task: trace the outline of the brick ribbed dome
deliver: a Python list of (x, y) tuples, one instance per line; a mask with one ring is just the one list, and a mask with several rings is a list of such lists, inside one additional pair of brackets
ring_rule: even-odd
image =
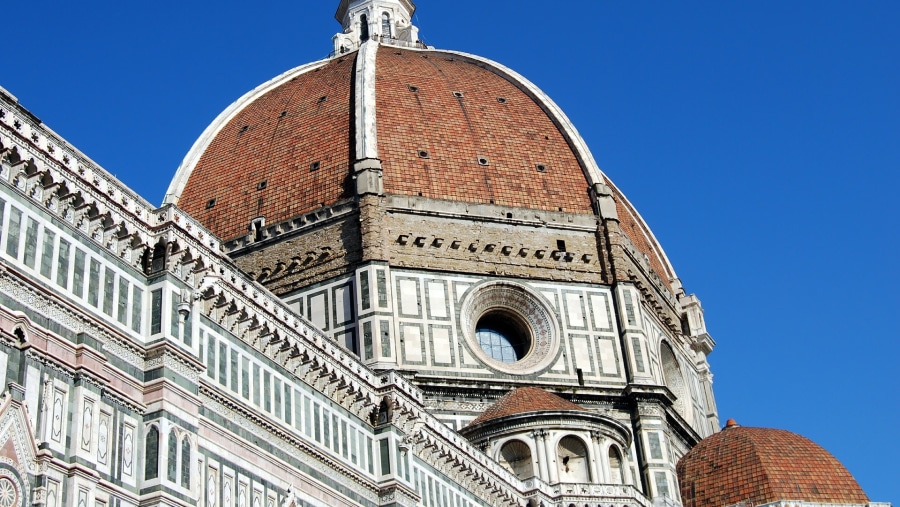
[(669, 288), (675, 273), (651, 231), (625, 197), (600, 170), (583, 139), (556, 104), (525, 78), (495, 62), (459, 52), (408, 48), (368, 42), (355, 51), (293, 69), (254, 89), (225, 110), (206, 130), (187, 155), (170, 186), (164, 203), (177, 204), (225, 241), (248, 235), (252, 221), (261, 218), (269, 226), (355, 198), (354, 166), (361, 163), (378, 165), (385, 194), (590, 215), (595, 213), (589, 189), (597, 184), (610, 189), (623, 232)]
[[(540, 99), (528, 94), (520, 83), (482, 62), (455, 53), (379, 46), (374, 61), (374, 81), (355, 84), (374, 88), (374, 101), (375, 145), (384, 173), (385, 193), (556, 211), (592, 213), (588, 181), (577, 154)], [(359, 142), (360, 116), (371, 115), (353, 93), (354, 80), (363, 71), (355, 53), (293, 70), (234, 106), (224, 121), (216, 121), (214, 135), (202, 140), (186, 162), (190, 172), (177, 190), (177, 204), (225, 240), (246, 233), (250, 220), (261, 216), (272, 224), (352, 197), (351, 169)]]
[(722, 431), (703, 440), (679, 461), (677, 469), (683, 503), (690, 507), (719, 507), (744, 502), (759, 504), (781, 500), (798, 500), (812, 502), (846, 504), (866, 504), (869, 500), (854, 478), (837, 459), (821, 447), (808, 439), (785, 430), (741, 427), (729, 420), (729, 426)]

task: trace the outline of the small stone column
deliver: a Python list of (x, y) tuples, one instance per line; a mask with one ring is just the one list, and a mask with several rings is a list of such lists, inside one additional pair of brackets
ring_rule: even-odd
[(535, 449), (537, 455), (538, 467), (536, 471), (539, 477), (546, 482), (549, 482), (549, 467), (544, 440), (546, 434), (544, 430), (535, 430), (530, 433), (533, 440)]
[(593, 482), (597, 484), (602, 484), (609, 483), (610, 481), (607, 471), (606, 459), (602, 450), (603, 436), (597, 431), (590, 431), (591, 437), (592, 447), (591, 451), (592, 473)]

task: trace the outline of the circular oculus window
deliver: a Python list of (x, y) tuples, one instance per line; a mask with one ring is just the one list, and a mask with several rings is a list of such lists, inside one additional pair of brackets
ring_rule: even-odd
[(520, 374), (534, 372), (547, 367), (555, 356), (558, 340), (557, 326), (553, 314), (540, 296), (521, 285), (509, 282), (491, 282), (474, 288), (464, 302), (460, 314), (462, 326), (470, 349), (484, 363), (495, 369), (508, 373)]

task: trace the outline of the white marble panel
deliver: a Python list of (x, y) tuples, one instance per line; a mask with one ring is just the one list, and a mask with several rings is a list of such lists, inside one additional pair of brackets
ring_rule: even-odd
[(422, 351), (421, 328), (417, 325), (404, 325), (402, 328), (402, 335), (404, 339), (404, 351), (406, 360), (410, 361), (419, 362), (423, 361)]
[(418, 280), (404, 279), (399, 281), (401, 313), (405, 315), (419, 315), (418, 286)]
[(335, 326), (341, 325), (349, 321), (352, 317), (352, 307), (351, 309), (352, 300), (349, 287), (344, 286), (335, 289), (334, 292), (336, 319)]
[(322, 293), (310, 297), (309, 302), (310, 305), (309, 314), (311, 322), (319, 329), (325, 329), (327, 322), (326, 314), (327, 310), (326, 294)]
[(446, 363), (447, 364), (452, 362), (450, 331), (448, 328), (434, 327), (431, 331), (432, 337), (434, 363)]
[(607, 304), (607, 298), (598, 294), (591, 294), (590, 299), (594, 328), (598, 330), (604, 330), (610, 328), (609, 316)]
[(612, 339), (600, 339), (598, 343), (600, 364), (601, 371), (605, 374), (614, 374), (618, 373), (616, 359), (616, 351)]
[(571, 338), (572, 347), (574, 355), (574, 359), (576, 368), (580, 368), (584, 373), (592, 373), (593, 369), (589, 347), (589, 343), (587, 337), (582, 337), (580, 336)]
[(570, 326), (582, 328), (585, 326), (583, 309), (582, 308), (582, 301), (579, 294), (568, 292), (564, 294), (566, 305), (566, 309), (568, 320)]
[(439, 282), (429, 282), (428, 285), (430, 312), (432, 317), (445, 318), (448, 316), (445, 293), (444, 289), (445, 285)]
[[(41, 388), (40, 375), (40, 371), (36, 368), (32, 366), (28, 366), (26, 372), (26, 389), (25, 398), (27, 406), (36, 408), (39, 406), (38, 401), (39, 395)], [(28, 410), (30, 424), (33, 432), (37, 429), (37, 418), (38, 410)]]

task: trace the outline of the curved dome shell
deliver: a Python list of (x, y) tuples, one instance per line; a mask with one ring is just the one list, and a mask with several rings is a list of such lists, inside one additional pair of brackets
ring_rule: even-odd
[[(484, 64), (453, 53), (379, 46), (372, 66), (351, 55), (293, 70), (249, 94), (213, 124), (214, 135), (201, 138), (181, 167), (166, 200), (177, 204), (226, 240), (246, 233), (250, 221), (260, 216), (272, 224), (353, 196), (349, 169), (357, 159), (377, 158), (382, 161), (385, 193), (556, 211), (593, 213), (588, 191), (590, 185), (578, 157), (543, 104), (514, 81)], [(368, 129), (362, 116), (371, 116), (365, 96), (354, 96), (353, 85), (372, 88), (375, 99), (374, 128), (361, 143), (359, 131)], [(365, 78), (374, 71), (374, 80)]]
[(351, 92), (354, 58), (350, 56), (297, 68), (257, 88), (225, 111), (198, 141), (179, 170), (166, 198), (167, 202), (174, 202), (221, 238), (228, 239), (247, 233), (249, 224), (257, 217), (265, 217), (267, 223), (275, 223), (352, 196), (348, 182), (351, 144), (350, 122)]
[(497, 419), (514, 415), (539, 412), (586, 412), (587, 410), (579, 405), (564, 399), (543, 389), (535, 387), (520, 387), (511, 391), (502, 397), (467, 426), (472, 427)]
[(781, 500), (798, 500), (810, 502), (845, 504), (866, 504), (869, 500), (854, 478), (837, 459), (821, 447), (808, 439), (785, 430), (743, 427), (734, 425), (703, 440), (680, 460), (677, 467), (682, 499), (685, 504), (696, 507), (717, 507), (744, 502), (759, 504)]
[(545, 210), (592, 213), (588, 182), (577, 157), (558, 127), (537, 101), (504, 77), (472, 61), (448, 53), (407, 51), (386, 47), (379, 50), (376, 83), (379, 156), (383, 159), (385, 192), (390, 193)]
[(611, 187), (623, 232), (645, 256), (666, 285), (677, 276), (649, 228), (620, 191), (601, 172), (582, 138), (559, 107), (528, 80), (495, 62), (458, 52), (401, 48), (369, 42), (356, 52), (295, 68), (254, 89), (229, 107), (210, 125), (188, 153), (169, 188), (164, 202), (177, 204), (225, 241), (248, 234), (252, 220), (263, 217), (266, 224), (275, 224), (354, 197), (353, 165), (360, 161), (378, 159), (382, 167), (384, 192), (390, 194), (582, 214), (594, 214), (589, 190), (595, 183)]

